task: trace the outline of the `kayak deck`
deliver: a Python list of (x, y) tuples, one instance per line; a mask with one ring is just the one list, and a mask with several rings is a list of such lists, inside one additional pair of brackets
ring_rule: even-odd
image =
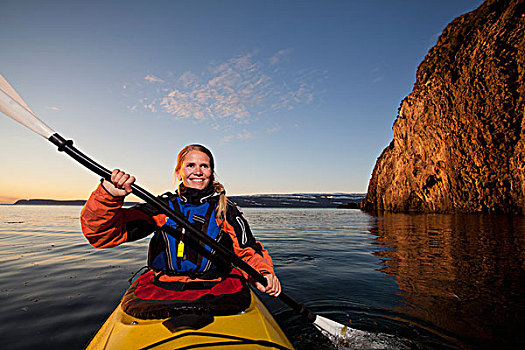
[(153, 349), (157, 350), (166, 349), (227, 349), (231, 348), (238, 349), (293, 349), (293, 347), (271, 314), (254, 292), (251, 291), (251, 304), (244, 312), (238, 314), (225, 316), (215, 316), (213, 322), (197, 330), (191, 329), (184, 329), (173, 332), (163, 325), (164, 320), (144, 320), (135, 318), (123, 312), (119, 305), (102, 326), (86, 349)]

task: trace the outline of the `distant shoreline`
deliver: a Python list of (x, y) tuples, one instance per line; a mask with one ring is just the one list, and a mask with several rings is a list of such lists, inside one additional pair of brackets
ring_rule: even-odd
[[(343, 194), (339, 193), (337, 194), (270, 194), (239, 196), (229, 196), (230, 199), (241, 207), (250, 208), (307, 208), (359, 208), (360, 201), (364, 198), (365, 194)], [(87, 200), (63, 200), (41, 199), (20, 199), (10, 205), (50, 205), (83, 206)], [(137, 204), (137, 202), (125, 202), (125, 205), (132, 205)]]
[(10, 205), (74, 205), (82, 206), (85, 204), (86, 200), (62, 200), (40, 199), (31, 199), (27, 200), (25, 199), (21, 199)]

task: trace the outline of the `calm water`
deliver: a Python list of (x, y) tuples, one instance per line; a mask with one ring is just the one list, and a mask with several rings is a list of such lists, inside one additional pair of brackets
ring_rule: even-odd
[[(471, 349), (516, 348), (525, 344), (521, 338), (525, 322), (525, 219), (502, 216), (412, 215), (392, 215), (377, 217), (354, 210), (310, 209), (244, 209), (257, 238), (271, 251), (277, 271), (288, 294), (323, 316), (368, 332), (371, 340), (378, 333), (391, 335), (390, 348), (435, 349)], [(79, 207), (41, 206), (0, 206), (0, 343), (2, 349), (81, 349), (118, 303), (128, 284), (127, 280), (145, 264), (148, 239), (107, 250), (95, 250), (84, 240), (79, 227)], [(298, 349), (331, 349), (331, 345), (308, 324), (275, 299), (263, 298)]]

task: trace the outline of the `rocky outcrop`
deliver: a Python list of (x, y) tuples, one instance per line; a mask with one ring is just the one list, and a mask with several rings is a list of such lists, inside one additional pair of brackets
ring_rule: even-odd
[(418, 68), (413, 90), (402, 102), (393, 128), (394, 138), (377, 160), (366, 196), (361, 203), (361, 208), (368, 211), (417, 212), (432, 212), (525, 213), (525, 0), (487, 0), (476, 10), (459, 17), (449, 24)]

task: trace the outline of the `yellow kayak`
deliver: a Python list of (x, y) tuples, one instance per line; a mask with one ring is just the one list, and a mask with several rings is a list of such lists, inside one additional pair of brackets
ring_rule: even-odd
[(125, 313), (119, 305), (102, 326), (88, 345), (86, 349), (153, 349), (157, 350), (166, 349), (269, 349), (293, 349), (292, 345), (271, 314), (254, 292), (250, 290), (251, 296), (250, 306), (243, 312), (238, 314), (225, 316), (215, 316), (210, 324), (198, 329), (184, 329), (184, 325), (168, 326), (166, 320), (144, 320), (133, 317)]

